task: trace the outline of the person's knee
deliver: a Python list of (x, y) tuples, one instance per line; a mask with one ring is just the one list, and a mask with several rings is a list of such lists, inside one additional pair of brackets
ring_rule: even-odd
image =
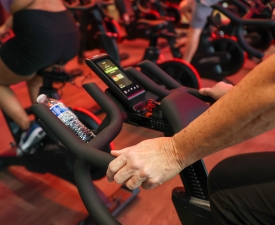
[(37, 75), (35, 76), (30, 79), (26, 81), (28, 86), (31, 87), (39, 87), (41, 86), (43, 82), (43, 78), (41, 76), (37, 76)]
[[(230, 184), (230, 182), (228, 182), (229, 178), (231, 181), (233, 178), (233, 181), (236, 174), (235, 171), (232, 167), (233, 164), (234, 166), (234, 157), (229, 157), (219, 162), (210, 172), (208, 178), (208, 183), (209, 191), (215, 192), (215, 190), (222, 189), (224, 189), (228, 183)], [(226, 178), (226, 179), (223, 178), (227, 177)]]
[(188, 5), (186, 1), (181, 1), (180, 5), (179, 3), (179, 8), (182, 13), (185, 13), (191, 11), (191, 7)]
[(208, 186), (209, 196), (210, 196), (218, 190), (219, 188), (217, 183), (218, 183), (220, 179), (219, 175), (220, 177), (220, 172), (215, 166), (210, 172), (208, 176)]

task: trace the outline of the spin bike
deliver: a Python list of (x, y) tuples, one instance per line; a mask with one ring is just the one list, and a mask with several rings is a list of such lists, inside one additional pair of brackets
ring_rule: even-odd
[[(89, 171), (90, 165), (106, 170), (109, 163), (114, 159), (111, 155), (95, 149), (100, 149), (104, 144), (110, 143), (117, 136), (121, 129), (123, 122), (136, 126), (140, 126), (163, 132), (167, 136), (171, 136), (181, 130), (202, 113), (209, 108), (209, 105), (197, 98), (201, 98), (208, 103), (214, 99), (200, 95), (197, 90), (187, 88), (182, 86), (163, 71), (162, 73), (156, 72), (154, 76), (161, 76), (161, 79), (166, 81), (166, 84), (177, 89), (169, 90), (158, 85), (137, 69), (131, 67), (124, 70), (118, 65), (108, 55), (100, 55), (86, 60), (87, 65), (107, 84), (108, 88), (105, 95), (95, 83), (85, 84), (83, 87), (102, 108), (107, 114), (107, 116), (99, 127), (100, 132), (97, 135), (89, 144), (84, 144), (58, 119), (43, 105), (38, 104), (31, 107), (40, 122), (48, 127), (48, 131), (55, 135), (58, 140), (72, 152), (77, 156), (74, 172), (77, 186), (82, 199), (91, 216), (96, 222), (97, 225), (109, 225), (120, 224), (106, 209), (101, 202), (95, 191), (89, 176)], [(175, 188), (172, 193), (172, 198), (174, 205), (182, 224), (189, 225), (193, 224), (213, 225), (208, 197), (207, 182), (207, 172), (202, 159), (186, 168), (180, 172), (180, 176), (183, 183), (184, 187)], [(155, 71), (156, 65), (147, 61), (145, 66), (150, 67), (152, 71)], [(150, 104), (155, 101), (158, 102), (155, 106), (150, 108), (148, 104), (150, 98)], [(108, 72), (112, 69), (112, 73)]]
[[(21, 152), (19, 156), (16, 152), (17, 145), (19, 142), (22, 131), (16, 123), (3, 112), (3, 114), (14, 140), (11, 144), (12, 148), (8, 151), (0, 155), (0, 169), (8, 168), (10, 166), (23, 166), (29, 171), (42, 174), (46, 173), (50, 173), (63, 179), (75, 185), (75, 180), (73, 174), (73, 165), (76, 157), (68, 151), (54, 136), (48, 135), (41, 142), (30, 147), (26, 152)], [(53, 87), (54, 82), (65, 85), (67, 83), (73, 83), (74, 79), (82, 74), (80, 73), (72, 73), (62, 72), (57, 69), (54, 69), (50, 72), (42, 70), (37, 72), (38, 75), (43, 77), (43, 83), (39, 94), (46, 94), (49, 98), (61, 99), (58, 90), (60, 90)], [(139, 192), (139, 189), (132, 191), (122, 185), (121, 188), (108, 198), (101, 190), (97, 188), (97, 192), (104, 203), (106, 208), (114, 215), (118, 214), (130, 201), (132, 201)], [(92, 130), (97, 130), (100, 123), (99, 118), (86, 109), (75, 107), (70, 108), (85, 126)], [(106, 171), (91, 166), (90, 173), (90, 177), (96, 180), (105, 176)], [(109, 153), (112, 147), (112, 143), (109, 143), (101, 147), (101, 151)], [(90, 225), (94, 224), (89, 216), (78, 224), (83, 225)], [(34, 114), (30, 108), (26, 108), (26, 112), (30, 115)], [(48, 128), (42, 126), (43, 130)]]
[[(224, 0), (221, 4), (224, 8), (228, 9), (235, 14), (247, 19), (251, 18), (266, 19), (272, 20), (272, 12), (275, 7), (275, 2), (268, 0), (269, 1), (255, 0), (249, 1), (243, 0), (239, 1), (235, 0)], [(265, 51), (273, 44), (274, 40), (274, 33), (275, 31), (273, 27), (251, 26), (245, 26), (245, 33), (244, 33), (246, 41), (253, 47), (261, 51)]]
[(222, 28), (217, 27), (219, 31), (213, 34), (211, 29), (211, 25), (216, 25), (213, 21), (214, 17), (210, 16), (206, 26), (201, 35), (198, 49), (193, 58), (191, 63), (198, 71), (201, 77), (219, 81), (226, 80), (226, 77), (234, 74), (241, 69), (244, 62), (244, 51), (247, 52), (249, 57), (254, 59), (256, 62), (260, 62), (264, 55), (264, 53), (254, 48), (247, 43), (244, 34), (245, 26), (252, 26), (271, 27), (275, 25), (275, 21), (263, 19), (246, 19), (236, 15), (218, 3), (212, 6), (212, 8), (230, 19), (230, 23)]
[[(148, 59), (156, 63), (170, 75), (184, 85), (190, 87), (197, 88), (201, 88), (200, 77), (195, 68), (181, 59), (181, 53), (178, 48), (174, 47), (175, 43), (175, 33), (171, 32), (171, 26), (172, 24), (163, 19), (156, 20), (154, 19), (140, 19), (140, 12), (136, 9), (134, 18), (129, 25), (125, 26), (127, 34), (127, 39), (130, 40), (138, 38), (149, 39), (149, 46), (147, 47), (142, 60)], [(117, 63), (120, 63), (120, 56), (117, 42), (123, 39), (120, 34), (120, 28), (116, 22), (104, 11), (104, 5), (111, 4), (107, 1), (102, 0), (98, 2), (94, 0), (66, 0), (64, 2), (67, 8), (71, 10), (80, 24), (81, 37), (81, 46), (79, 54), (79, 61), (83, 61), (83, 53), (84, 49), (93, 49), (99, 47), (112, 57)], [(157, 45), (158, 38), (164, 38), (168, 41), (172, 54), (176, 59), (168, 60), (158, 63), (158, 61), (160, 55), (160, 51)], [(90, 24), (93, 29), (87, 30)]]
[[(180, 83), (185, 86), (195, 88), (201, 88), (201, 83), (200, 76), (196, 69), (190, 64), (181, 59), (182, 55), (179, 48), (175, 46), (175, 40), (176, 38), (175, 33), (170, 31), (172, 24), (163, 19), (141, 19), (139, 15), (136, 15), (141, 12), (135, 12), (135, 17), (133, 21), (125, 28), (127, 32), (127, 39), (130, 40), (138, 38), (149, 40), (149, 45), (146, 47), (145, 52), (141, 60), (149, 60), (155, 63), (165, 71), (172, 77)], [(160, 49), (157, 45), (159, 38), (163, 38), (167, 40), (171, 53), (174, 58), (169, 60), (159, 60), (161, 54)], [(125, 67), (131, 66), (135, 66), (136, 64), (132, 65), (126, 65)], [(158, 82), (157, 78), (153, 79)], [(150, 74), (147, 75), (150, 76)]]
[(137, 0), (137, 4), (136, 4), (140, 11), (152, 18), (155, 19), (161, 18), (161, 17), (171, 21), (175, 26), (179, 26), (181, 22), (181, 13), (179, 9), (178, 4), (173, 3), (173, 2), (161, 0), (151, 1), (141, 0)]
[(106, 18), (102, 12), (103, 6), (110, 3), (108, 1), (100, 0), (102, 1), (90, 0), (64, 0), (65, 6), (71, 11), (79, 25), (80, 35), (81, 38), (80, 43), (80, 49), (78, 55), (78, 61), (81, 63), (84, 59), (84, 51), (88, 49), (90, 50), (95, 49), (99, 49), (103, 51), (112, 56), (116, 61), (116, 62), (120, 63), (120, 57), (117, 42), (119, 38), (119, 25), (110, 17)]

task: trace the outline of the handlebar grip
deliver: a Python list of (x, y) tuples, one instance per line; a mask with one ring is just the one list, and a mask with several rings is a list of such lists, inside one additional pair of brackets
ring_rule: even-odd
[(105, 127), (103, 131), (97, 134), (97, 137), (92, 140), (93, 141), (92, 143), (94, 148), (99, 149), (103, 148), (107, 143), (111, 143), (116, 136), (120, 133), (122, 126), (123, 122), (121, 113), (117, 106), (110, 99), (95, 83), (88, 83), (83, 85), (83, 87), (87, 92), (97, 103), (107, 115), (109, 119), (109, 123), (107, 127)]
[(31, 109), (34, 113), (51, 131), (61, 142), (64, 146), (76, 155), (76, 156), (89, 162), (94, 166), (101, 169), (106, 170), (109, 164), (114, 158), (113, 156), (102, 151), (97, 150), (102, 148), (112, 141), (116, 137), (120, 131), (123, 123), (119, 109), (113, 103), (107, 96), (96, 84), (92, 83), (93, 84), (86, 84), (85, 86), (91, 96), (96, 100), (99, 105), (106, 113), (110, 121), (108, 126), (93, 139), (88, 143), (84, 143), (67, 127), (44, 105), (40, 104), (33, 105)]
[(90, 178), (90, 167), (88, 163), (79, 159), (76, 159), (74, 169), (74, 175), (76, 184), (80, 195), (85, 206), (90, 214), (90, 215), (95, 221), (97, 225), (119, 225), (122, 224), (115, 220), (115, 219), (107, 209), (105, 205), (99, 197)]
[(199, 93), (199, 90), (190, 88), (185, 88), (187, 89), (186, 92), (190, 94), (203, 101), (203, 102), (207, 102), (211, 104), (215, 103), (216, 100), (209, 96), (205, 96)]
[(120, 223), (115, 220), (97, 195), (96, 191), (91, 181), (89, 163), (96, 167), (106, 170), (109, 164), (114, 158), (114, 157), (109, 154), (97, 149), (99, 149), (112, 141), (118, 134), (122, 126), (122, 119), (118, 109), (101, 89), (96, 84), (92, 83), (93, 84), (84, 84), (85, 88), (90, 95), (94, 98), (102, 109), (106, 112), (110, 122), (106, 128), (101, 131), (98, 135), (87, 144), (83, 142), (60, 120), (43, 104), (37, 104), (32, 106), (31, 109), (33, 112), (49, 129), (65, 147), (76, 155), (75, 167), (74, 171), (75, 175), (75, 180), (80, 194), (84, 203), (93, 219), (95, 220), (98, 225), (119, 225)]
[(260, 59), (262, 59), (264, 57), (264, 53), (256, 49), (247, 43), (244, 36), (243, 35), (243, 24), (242, 26), (241, 24), (236, 27), (236, 34), (237, 40), (240, 45), (244, 50), (245, 51), (249, 54)]
[(238, 7), (242, 9), (243, 11), (248, 12), (249, 8), (250, 7), (241, 1), (237, 0), (230, 0), (230, 2), (232, 2)]
[(72, 152), (78, 157), (86, 160), (91, 163), (96, 167), (101, 169), (106, 170), (109, 164), (114, 158), (114, 157), (107, 153), (99, 150), (91, 146), (98, 136), (91, 140), (88, 144), (83, 142), (60, 120), (43, 104), (37, 104), (30, 107), (32, 111), (50, 130), (65, 147)]
[[(236, 23), (242, 26), (247, 25), (257, 26), (261, 26), (270, 27), (275, 26), (275, 21), (270, 19), (253, 19), (255, 18), (247, 19), (241, 18), (241, 17), (235, 14), (228, 10), (218, 3), (218, 4), (213, 5), (212, 8), (217, 10), (219, 11), (231, 20)], [(248, 10), (247, 14), (251, 13)]]
[(214, 99), (208, 96), (205, 96), (200, 94), (198, 89), (196, 89), (185, 87), (181, 85), (180, 86), (179, 88), (176, 88), (172, 90), (168, 90), (157, 84), (141, 72), (132, 67), (130, 67), (125, 69), (125, 71), (131, 76), (147, 90), (154, 94), (155, 94), (161, 99), (167, 96), (173, 92), (176, 91), (183, 91), (188, 93), (192, 95), (205, 102), (207, 102), (211, 104), (212, 104), (216, 101)]
[(161, 99), (165, 97), (171, 93), (170, 91), (157, 84), (141, 72), (132, 67), (128, 67), (130, 68), (126, 68), (125, 71), (139, 83), (144, 89), (149, 91), (157, 95)]
[(140, 67), (144, 70), (148, 71), (150, 75), (151, 75), (157, 79), (162, 83), (169, 89), (173, 89), (182, 87), (182, 85), (170, 76), (158, 66), (154, 63), (148, 60), (145, 60), (137, 64)]

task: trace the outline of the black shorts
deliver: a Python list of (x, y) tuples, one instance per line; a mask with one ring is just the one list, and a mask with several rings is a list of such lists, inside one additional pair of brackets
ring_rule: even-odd
[(275, 152), (271, 151), (272, 152), (259, 152), (242, 154), (230, 157), (218, 163), (211, 171), (208, 178), (208, 183), (211, 212), (215, 222), (214, 224), (221, 225), (236, 225), (253, 224), (268, 225), (275, 224)]
[(4, 43), (0, 49), (0, 57), (7, 67), (15, 73), (23, 76), (33, 74), (34, 72), (61, 61), (64, 63), (71, 59), (77, 54), (79, 45), (79, 35), (77, 27), (74, 20), (68, 11), (57, 12), (53, 12), (38, 10), (23, 10), (13, 14), (13, 30), (16, 36), (5, 43)]

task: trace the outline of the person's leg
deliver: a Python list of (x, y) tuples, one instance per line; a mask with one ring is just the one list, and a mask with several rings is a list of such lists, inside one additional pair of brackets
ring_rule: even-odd
[(121, 18), (125, 23), (127, 26), (130, 22), (130, 17), (127, 11), (126, 7), (125, 3), (126, 4), (124, 0), (115, 0), (115, 4)]
[(259, 153), (253, 153), (234, 156), (226, 159), (217, 164), (210, 173), (208, 180), (209, 194), (211, 210), (216, 225), (241, 224), (260, 224), (262, 225), (275, 223), (275, 197), (274, 193), (275, 187), (275, 152), (261, 152)]
[(198, 28), (194, 28), (190, 26), (188, 30), (188, 35), (187, 39), (186, 46), (183, 57), (184, 60), (190, 63), (194, 55), (197, 50), (199, 43), (200, 37), (202, 30), (203, 29)]
[(26, 131), (22, 133), (18, 147), (17, 151), (18, 155), (21, 155), (22, 151), (27, 151), (28, 148), (34, 144), (39, 142), (45, 137), (45, 133), (39, 125), (35, 122), (31, 123), (27, 114), (12, 91), (9, 87), (9, 85), (15, 84), (23, 81), (27, 81), (31, 79), (35, 76), (35, 73), (27, 76), (22, 76), (18, 75), (10, 70), (0, 58), (0, 106), (3, 111), (15, 122), (19, 125), (21, 129)]
[(26, 82), (27, 84), (27, 86), (29, 94), (31, 101), (32, 104), (35, 104), (39, 93), (39, 90), (43, 83), (43, 77), (39, 76), (34, 76), (34, 77)]
[[(27, 86), (29, 94), (32, 104), (38, 103), (36, 101), (36, 100), (38, 96), (40, 87), (43, 85), (43, 77), (37, 75), (35, 76), (34, 76), (29, 80), (26, 81)], [(50, 72), (54, 70), (63, 71), (65, 70), (64, 65), (53, 65), (44, 69), (44, 71), (46, 71)]]
[(28, 76), (20, 76), (11, 71), (4, 63), (0, 58), (0, 108), (13, 120), (19, 125), (21, 129), (25, 130), (28, 129), (30, 124), (29, 119), (25, 111), (21, 105), (11, 89), (8, 87), (13, 84), (14, 84), (30, 79), (35, 75), (33, 74), (32, 74)]
[(188, 22), (190, 22), (192, 14), (193, 4), (194, 6), (194, 0), (182, 0), (179, 5), (180, 12), (184, 15)]
[(208, 16), (210, 16), (213, 10), (212, 11), (211, 5), (212, 5), (219, 1), (220, 0), (209, 0), (207, 5), (206, 1), (202, 1), (196, 0), (197, 1), (193, 1), (192, 10), (192, 15), (188, 31), (188, 35), (187, 39), (186, 48), (183, 57), (184, 61), (191, 62), (192, 59), (197, 50), (198, 46), (199, 46), (200, 36), (204, 28), (207, 21)]

